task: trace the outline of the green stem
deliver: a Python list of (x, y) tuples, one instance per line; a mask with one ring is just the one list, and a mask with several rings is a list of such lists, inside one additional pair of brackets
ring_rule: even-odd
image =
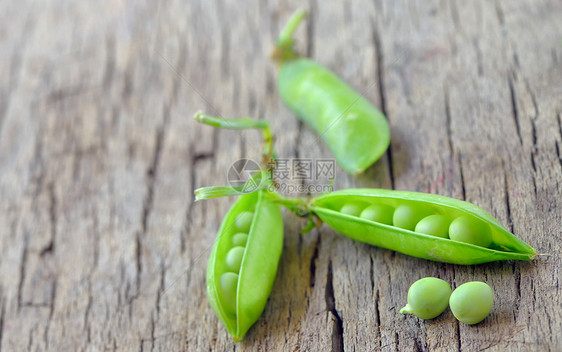
[(271, 54), (271, 59), (279, 65), (286, 61), (295, 59), (299, 56), (293, 51), (294, 40), (293, 35), (301, 21), (306, 17), (307, 13), (303, 10), (299, 10), (294, 13), (286, 24), (281, 31), (274, 49)]
[(266, 120), (258, 120), (250, 118), (237, 118), (239, 119), (217, 117), (208, 115), (199, 111), (194, 115), (194, 119), (199, 122), (205, 124), (218, 128), (238, 130), (245, 129), (265, 129), (269, 130), (269, 126)]
[(294, 42), (293, 35), (296, 29), (300, 23), (307, 15), (306, 11), (302, 10), (297, 10), (291, 17), (285, 26), (281, 31), (277, 43), (277, 47), (283, 49), (291, 49)]
[(261, 129), (264, 142), (264, 153), (266, 164), (270, 163), (271, 160), (274, 160), (273, 137), (268, 122), (264, 120), (260, 120), (249, 118), (239, 118), (235, 119), (231, 118), (226, 118), (211, 116), (198, 111), (194, 116), (194, 119), (198, 122), (218, 128), (237, 130), (248, 129)]
[(278, 193), (274, 191), (268, 191), (267, 193), (270, 199), (275, 202), (283, 206), (298, 216), (306, 216), (310, 213), (309, 208), (309, 203), (310, 199), (305, 197), (297, 198), (289, 198), (285, 197)]
[(231, 196), (237, 196), (258, 191), (269, 188), (271, 186), (272, 182), (268, 176), (267, 171), (261, 171), (255, 173), (244, 185), (238, 186), (217, 186), (203, 187), (195, 190), (195, 201), (207, 199)]
[(406, 306), (399, 310), (399, 313), (402, 314), (408, 313), (413, 314), (411, 307), (410, 308), (409, 304), (406, 304)]

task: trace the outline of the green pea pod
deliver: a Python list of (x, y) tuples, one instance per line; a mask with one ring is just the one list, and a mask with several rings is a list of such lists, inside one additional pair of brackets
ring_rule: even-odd
[(384, 115), (359, 93), (342, 81), (329, 70), (309, 59), (297, 57), (292, 51), (293, 40), (290, 35), (304, 16), (304, 12), (297, 12), (283, 31), (279, 39), (274, 57), (279, 62), (278, 87), (280, 96), (289, 108), (322, 137), (343, 169), (352, 174), (357, 174), (362, 172), (379, 159), (388, 147), (390, 142), (390, 135), (389, 126)]
[[(389, 249), (412, 256), (440, 262), (468, 265), (501, 260), (532, 260), (536, 254), (534, 249), (504, 228), (499, 221), (478, 206), (459, 200), (437, 195), (422, 193), (376, 189), (348, 189), (319, 196), (312, 201), (309, 208), (324, 222), (342, 234), (355, 240), (376, 246)], [(360, 209), (378, 205), (394, 213), (393, 224), (383, 223), (366, 217), (349, 215), (340, 211), (350, 208), (350, 202)], [(448, 236), (443, 236), (441, 226), (435, 227), (439, 233), (431, 234), (415, 232), (416, 223), (435, 214), (448, 218), (451, 224), (448, 230)], [(436, 217), (441, 223), (442, 217)], [(431, 230), (432, 226), (423, 226)], [(456, 236), (459, 232), (463, 236)]]
[(264, 309), (274, 283), (283, 246), (283, 223), (279, 206), (268, 199), (264, 191), (241, 195), (224, 218), (218, 233), (209, 259), (207, 271), (207, 291), (210, 304), (216, 314), (223, 323), (235, 342), (239, 342), (254, 323), (258, 320)]

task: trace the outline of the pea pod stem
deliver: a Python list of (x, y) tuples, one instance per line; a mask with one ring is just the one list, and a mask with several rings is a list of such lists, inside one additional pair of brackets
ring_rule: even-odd
[(277, 47), (281, 49), (291, 49), (294, 42), (293, 35), (300, 23), (307, 15), (306, 11), (302, 10), (299, 10), (294, 13), (281, 31), (277, 43)]
[(413, 314), (413, 312), (409, 304), (406, 304), (404, 307), (399, 310), (399, 313), (401, 314), (410, 313), (408, 314)]
[(298, 216), (307, 216), (310, 211), (308, 207), (309, 202), (310, 198), (301, 197), (299, 198), (289, 198), (282, 195), (274, 191), (267, 192), (267, 194), (272, 201), (283, 206)]
[(195, 201), (222, 197), (235, 196), (256, 192), (271, 187), (272, 183), (268, 170), (261, 170), (258, 172), (254, 173), (250, 179), (245, 184), (238, 186), (212, 186), (199, 188), (194, 191), (195, 195)]
[(200, 111), (195, 113), (194, 118), (197, 122), (218, 128), (235, 130), (254, 129), (261, 129), (264, 142), (264, 154), (266, 163), (269, 163), (274, 160), (273, 137), (269, 126), (268, 121), (249, 118), (225, 118), (207, 115)]

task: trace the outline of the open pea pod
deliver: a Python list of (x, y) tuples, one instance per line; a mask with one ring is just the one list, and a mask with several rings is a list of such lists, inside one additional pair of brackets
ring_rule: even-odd
[(283, 246), (283, 225), (281, 213), (279, 206), (268, 199), (264, 190), (254, 193), (243, 195), (236, 201), (224, 218), (218, 233), (209, 259), (207, 271), (207, 293), (211, 307), (225, 326), (235, 342), (239, 342), (254, 323), (258, 320), (264, 309), (274, 283)]
[(499, 221), (479, 207), (467, 202), (443, 196), (422, 193), (376, 189), (348, 189), (319, 196), (310, 203), (310, 210), (324, 222), (342, 234), (355, 240), (376, 246), (389, 249), (412, 256), (440, 262), (469, 265), (501, 260), (532, 260), (536, 254), (534, 249), (504, 228)]

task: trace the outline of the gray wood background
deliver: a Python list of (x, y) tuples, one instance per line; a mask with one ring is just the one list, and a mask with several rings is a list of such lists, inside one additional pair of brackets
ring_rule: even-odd
[[(562, 216), (562, 3), (553, 0), (501, 1), (362, 1), (298, 3), (291, 1), (23, 1), (0, 2), (0, 340), (1, 351), (87, 351), (238, 350), (249, 351), (492, 350), (561, 351), (562, 342), (561, 232)], [(329, 149), (280, 102), (275, 85), (276, 68), (267, 57), (281, 26), (299, 5), (311, 11), (310, 18), (297, 33), (300, 50), (331, 69), (388, 114), (392, 132), (391, 150), (362, 176), (355, 179), (338, 169), (335, 187), (378, 187), (435, 193), (467, 200), (487, 209), (518, 236), (544, 254), (532, 262), (503, 262), (467, 267), (435, 263), (356, 243), (325, 227), (304, 235), (297, 233), (306, 223), (286, 211), (284, 251), (273, 292), (264, 314), (241, 343), (235, 345), (209, 307), (205, 291), (206, 262), (221, 219), (234, 200), (228, 198), (193, 203), (194, 188), (226, 183), (226, 168), (240, 157), (259, 158), (261, 138), (257, 132), (220, 131), (194, 123), (192, 116), (198, 109), (228, 117), (254, 116), (267, 119), (277, 136), (276, 147), (280, 157), (330, 158)], [(455, 286), (471, 280), (484, 280), (494, 288), (497, 297), (491, 316), (476, 326), (459, 325), (449, 310), (430, 322), (396, 313), (405, 302), (409, 284), (423, 276), (439, 276)]]

